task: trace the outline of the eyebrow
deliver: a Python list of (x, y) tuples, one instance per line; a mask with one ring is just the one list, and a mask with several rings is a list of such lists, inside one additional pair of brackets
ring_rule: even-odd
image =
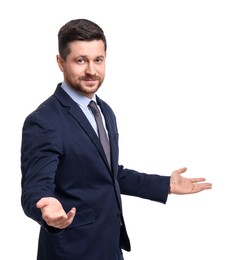
[[(80, 55), (76, 57), (76, 59), (80, 58), (84, 58), (88, 59), (88, 55)], [(105, 56), (104, 55), (101, 55), (94, 57), (94, 59), (98, 58), (102, 58), (105, 59)]]

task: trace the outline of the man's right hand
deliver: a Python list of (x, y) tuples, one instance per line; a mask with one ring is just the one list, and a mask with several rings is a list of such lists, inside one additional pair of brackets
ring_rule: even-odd
[(61, 204), (56, 198), (50, 197), (43, 197), (36, 203), (36, 207), (40, 209), (42, 213), (42, 216), (44, 220), (47, 224), (48, 225), (56, 228), (63, 229), (69, 226), (72, 222), (76, 213), (76, 208), (73, 207), (66, 215), (66, 213), (63, 208)]

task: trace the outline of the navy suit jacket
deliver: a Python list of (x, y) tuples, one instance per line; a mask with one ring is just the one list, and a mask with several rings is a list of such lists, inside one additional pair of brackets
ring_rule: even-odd
[[(169, 188), (170, 177), (142, 173), (128, 169), (118, 164), (118, 130), (115, 116), (111, 108), (97, 96), (97, 101), (104, 116), (110, 140), (112, 168), (110, 169), (100, 141), (88, 120), (80, 108), (58, 84), (54, 94), (50, 97), (25, 119), (22, 134), (21, 161), (22, 179), (22, 193), (21, 200), (23, 209), (26, 215), (41, 224), (38, 248), (38, 260), (114, 260), (116, 254), (120, 248), (130, 251), (130, 243), (128, 238), (122, 213), (121, 194), (131, 195), (156, 201), (166, 204)], [(71, 225), (63, 230), (50, 227), (43, 221), (41, 211), (35, 207), (37, 201), (43, 197), (55, 197), (61, 202), (66, 212), (76, 206), (77, 212)]]

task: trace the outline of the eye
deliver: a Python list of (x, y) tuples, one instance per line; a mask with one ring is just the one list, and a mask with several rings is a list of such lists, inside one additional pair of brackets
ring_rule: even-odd
[(85, 59), (82, 57), (79, 58), (75, 61), (79, 64), (84, 64), (85, 63)]
[(105, 60), (101, 57), (99, 57), (94, 61), (98, 64), (99, 64), (103, 62)]

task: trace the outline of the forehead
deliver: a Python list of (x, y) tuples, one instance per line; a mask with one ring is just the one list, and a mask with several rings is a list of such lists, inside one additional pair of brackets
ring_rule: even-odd
[(70, 54), (68, 55), (75, 56), (95, 56), (93, 57), (101, 56), (105, 56), (105, 48), (104, 44), (102, 40), (96, 40), (92, 41), (74, 41), (69, 44), (70, 50)]

